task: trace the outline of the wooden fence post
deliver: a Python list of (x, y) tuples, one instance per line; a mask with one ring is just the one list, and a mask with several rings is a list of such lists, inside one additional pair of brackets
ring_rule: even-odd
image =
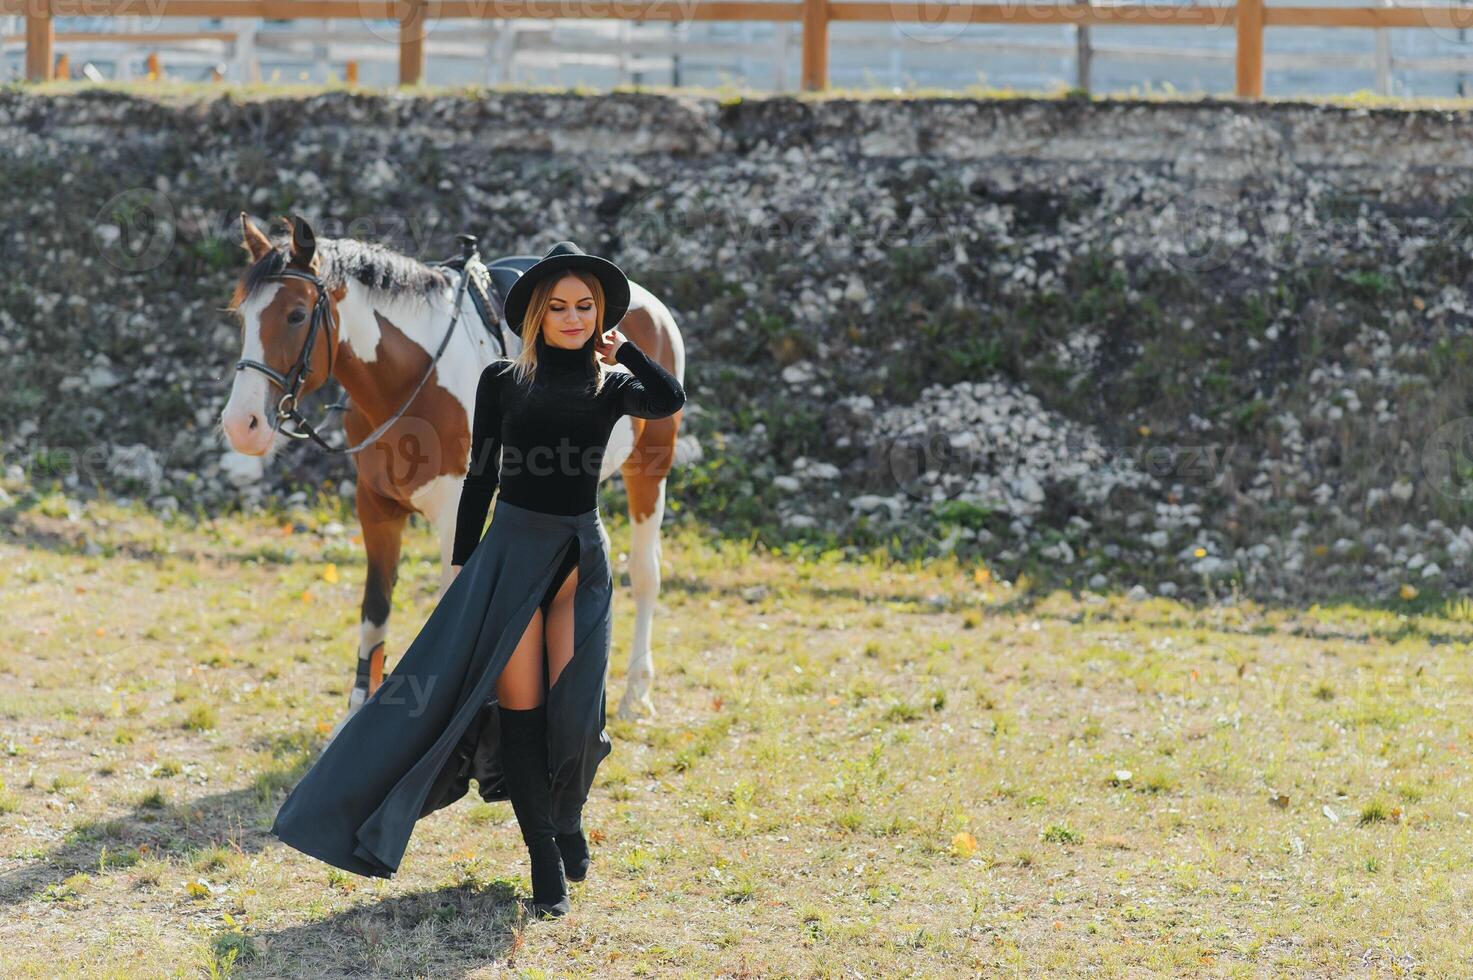
[(25, 56), (26, 76), (29, 81), (48, 81), (54, 78), (54, 22), (48, 0), (33, 0), (30, 6), (34, 9), (26, 14), (26, 51)]
[(1264, 52), (1264, 0), (1236, 0), (1236, 95), (1245, 98), (1263, 98)]
[(824, 91), (828, 86), (828, 19), (827, 0), (803, 0), (802, 29), (802, 86), (805, 91)]
[[(1090, 26), (1086, 23), (1081, 23), (1075, 26), (1076, 42), (1076, 87), (1081, 91), (1087, 93), (1091, 91), (1091, 81), (1093, 54)], [(1081, 0), (1082, 5), (1087, 9), (1092, 0)]]
[(408, 13), (400, 18), (400, 52), (399, 85), (416, 85), (422, 81), (425, 67), (425, 43), (427, 4), (420, 0), (411, 0)]

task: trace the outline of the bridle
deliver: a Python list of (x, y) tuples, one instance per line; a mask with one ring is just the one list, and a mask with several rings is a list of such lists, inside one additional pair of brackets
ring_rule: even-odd
[[(262, 372), (285, 393), (277, 404), (274, 430), (291, 439), (311, 438), (329, 453), (349, 455), (358, 453), (374, 442), (392, 425), (400, 419), (428, 380), (445, 349), (459, 319), (461, 303), (469, 276), (469, 270), (462, 273), (452, 307), (449, 324), (437, 350), (421, 379), (399, 410), (356, 446), (344, 448), (330, 446), (298, 410), (298, 398), (308, 373), (319, 330), (324, 328), (328, 336), (328, 378), (332, 377), (335, 353), (341, 338), (340, 323), (334, 321), (329, 303), (327, 286), (321, 278), (309, 271), (288, 267), (266, 279), (298, 278), (311, 283), (317, 290), (307, 334), (294, 364), (286, 375), (259, 361), (242, 357), (236, 364), (236, 372), (249, 368)], [(345, 410), (347, 405), (341, 402), (326, 407), (328, 412)], [(288, 420), (296, 426), (290, 430), (282, 427)]]
[[(338, 324), (332, 322), (326, 284), (313, 273), (288, 267), (280, 273), (267, 278), (274, 280), (298, 278), (312, 283), (317, 290), (306, 337), (295, 362), (287, 374), (283, 374), (263, 362), (247, 358), (240, 359), (236, 365), (236, 372), (249, 368), (262, 372), (284, 392), (277, 406), (274, 428), (284, 436), (296, 439), (312, 436), (329, 449), (297, 409), (300, 392), (308, 374), (319, 331), (326, 325), (328, 336), (328, 377), (332, 376), (335, 354), (340, 336), (334, 338), (333, 333)], [(282, 423), (292, 421), (307, 431), (283, 429)]]

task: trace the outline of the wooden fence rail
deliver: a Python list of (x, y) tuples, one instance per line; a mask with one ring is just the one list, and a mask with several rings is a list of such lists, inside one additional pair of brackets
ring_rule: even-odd
[[(392, 20), (399, 22), (399, 81), (406, 86), (419, 83), (424, 76), (426, 35), (435, 21), (463, 19), (605, 19), (647, 21), (753, 21), (790, 22), (802, 25), (802, 87), (808, 91), (824, 90), (828, 84), (829, 25), (834, 22), (913, 23), (959, 30), (965, 24), (1217, 27), (1236, 31), (1236, 93), (1243, 98), (1262, 98), (1265, 30), (1272, 27), (1427, 28), (1447, 31), (1473, 27), (1473, 7), (1458, 5), (1330, 7), (1267, 6), (1262, 0), (1238, 0), (1229, 6), (1200, 3), (1040, 2), (970, 3), (921, 0), (641, 0), (637, 4), (620, 0), (0, 0), (0, 14), (26, 18), (26, 78), (38, 82), (55, 77), (56, 17), (138, 17)], [(147, 44), (150, 34), (123, 35)]]

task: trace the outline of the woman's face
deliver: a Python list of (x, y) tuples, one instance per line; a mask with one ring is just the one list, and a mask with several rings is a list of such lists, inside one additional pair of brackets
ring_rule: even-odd
[(596, 328), (597, 320), (594, 298), (588, 286), (578, 276), (566, 275), (554, 285), (549, 306), (542, 323), (543, 339), (550, 346), (573, 349), (582, 348)]

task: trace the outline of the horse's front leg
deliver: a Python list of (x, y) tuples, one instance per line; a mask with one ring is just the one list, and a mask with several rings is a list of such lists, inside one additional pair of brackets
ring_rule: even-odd
[(338, 723), (329, 736), (330, 742), (383, 681), (387, 627), (401, 554), (403, 534), (410, 511), (400, 502), (383, 496), (366, 486), (360, 476), (357, 486), (356, 500), (362, 536), (365, 546), (367, 569), (361, 611), (356, 673), (349, 700), (348, 712)]
[(665, 480), (663, 475), (657, 479), (642, 477), (626, 479), (632, 524), (629, 560), (629, 573), (635, 604), (635, 624), (626, 676), (626, 687), (617, 710), (617, 718), (631, 720), (641, 715), (653, 717), (655, 713), (651, 695), (654, 670), (651, 646), (653, 618), (661, 586), (661, 544), (660, 533), (665, 501)]

